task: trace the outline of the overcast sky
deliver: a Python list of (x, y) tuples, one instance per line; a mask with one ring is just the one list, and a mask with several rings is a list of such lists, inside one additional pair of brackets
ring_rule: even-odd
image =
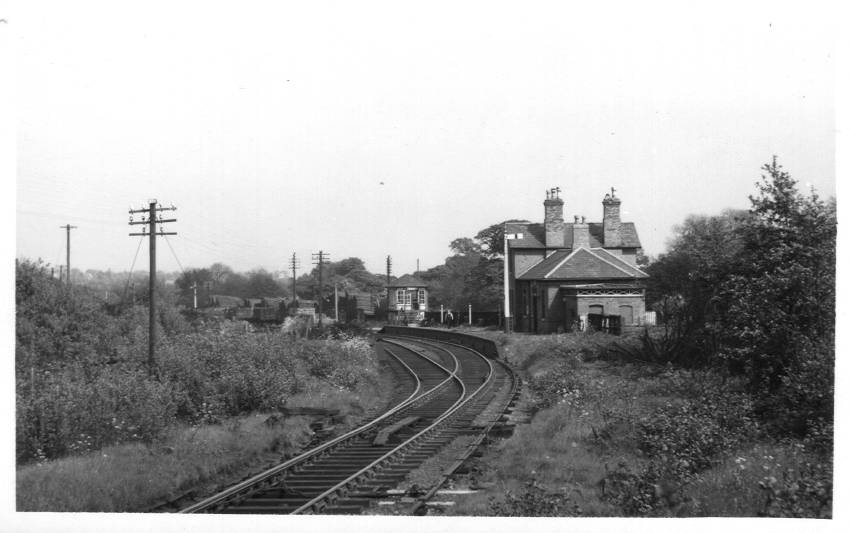
[[(360, 256), (371, 271), (382, 272), (386, 255), (393, 255), (394, 275), (440, 264), (449, 253), (448, 242), (510, 217), (542, 221), (545, 189), (560, 186), (568, 221), (575, 213), (600, 222), (603, 196), (613, 186), (622, 200), (623, 220), (635, 222), (646, 253), (661, 254), (674, 226), (691, 213), (715, 214), (728, 207), (746, 208), (763, 164), (775, 154), (792, 176), (828, 197), (835, 191), (834, 12), (776, 6), (742, 10), (715, 4), (567, 4), (429, 3), (401, 9), (394, 4), (299, 2), (294, 3), (54, 2), (22, 1), (10, 18), (17, 50), (17, 255), (64, 264), (65, 223), (72, 223), (72, 265), (78, 268), (129, 270), (140, 239), (128, 236), (128, 208), (143, 206), (149, 197), (178, 207), (170, 248), (160, 239), (160, 270), (207, 266), (218, 260), (236, 269), (284, 269), (293, 251), (309, 267), (311, 252), (328, 251), (332, 260)], [(135, 268), (147, 268), (145, 242)]]

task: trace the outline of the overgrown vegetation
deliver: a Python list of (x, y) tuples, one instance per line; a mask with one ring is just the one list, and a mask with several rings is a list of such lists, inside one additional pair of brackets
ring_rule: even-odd
[(728, 212), (716, 217), (691, 217), (681, 226), (669, 252), (650, 265), (649, 297), (665, 323), (664, 335), (645, 335), (642, 349), (635, 354), (655, 362), (671, 362), (682, 367), (710, 367), (745, 379), (759, 415), (779, 436), (791, 433), (801, 438), (831, 434), (834, 382), (835, 277), (836, 221), (835, 199), (824, 201), (812, 190), (808, 196), (798, 192), (796, 181), (774, 160), (765, 167), (749, 212)]
[[(570, 334), (544, 337), (514, 336), (504, 339), (503, 353), (510, 361), (527, 370), (525, 409), (538, 410), (530, 424), (518, 426), (513, 436), (492, 449), (480, 462), (484, 469), (473, 482), (496, 489), (464, 498), (448, 513), (461, 515), (588, 516), (748, 516), (831, 517), (832, 462), (816, 438), (779, 437), (762, 422), (745, 378), (725, 375), (714, 369), (696, 369), (623, 361), (617, 349), (625, 339), (604, 334)], [(545, 346), (559, 346), (546, 355)], [(626, 339), (628, 343), (640, 344), (638, 339)]]
[(267, 416), (256, 415), (230, 419), (221, 424), (170, 427), (163, 436), (163, 445), (153, 447), (137, 442), (104, 447), (96, 452), (68, 457), (61, 460), (30, 464), (22, 467), (17, 472), (16, 495), (17, 511), (84, 512), (140, 512), (210, 482), (214, 487), (222, 476), (233, 475), (239, 480), (239, 472), (257, 462), (273, 460), (294, 453), (308, 442), (312, 434), (304, 417), (294, 417), (273, 425), (265, 423)]
[(157, 370), (151, 375), (147, 366), (147, 313), (140, 307), (109, 309), (84, 287), (68, 287), (51, 278), (41, 264), (20, 260), (17, 265), (16, 384), (16, 438), (18, 463), (49, 459), (85, 452), (122, 442), (153, 442), (175, 423), (202, 424), (256, 411), (271, 411), (309, 396), (314, 402), (332, 399), (360, 405), (360, 391), (375, 384), (378, 364), (366, 339), (344, 334), (338, 339), (296, 340), (281, 334), (247, 334), (240, 328), (223, 323), (193, 330), (166, 299), (158, 308)]

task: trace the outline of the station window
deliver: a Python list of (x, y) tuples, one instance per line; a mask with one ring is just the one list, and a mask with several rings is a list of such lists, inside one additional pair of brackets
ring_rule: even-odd
[(423, 289), (418, 289), (418, 301), (420, 304), (424, 304), (425, 300), (425, 290)]
[(546, 318), (546, 312), (548, 305), (547, 290), (542, 288), (540, 292), (541, 294), (540, 302), (541, 306), (541, 318)]
[(405, 302), (405, 292), (407, 292), (403, 289), (398, 289), (397, 291), (397, 295), (396, 300), (398, 304), (404, 304)]

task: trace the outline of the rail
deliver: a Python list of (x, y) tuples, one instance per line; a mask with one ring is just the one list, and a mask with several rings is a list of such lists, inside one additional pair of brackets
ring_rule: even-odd
[(387, 325), (382, 328), (380, 333), (392, 336), (404, 336), (415, 337), (457, 344), (471, 349), (491, 359), (499, 359), (498, 349), (492, 340), (469, 334), (448, 330), (431, 328), (396, 326)]
[[(398, 357), (391, 353), (410, 373), (415, 380), (416, 384), (414, 391), (405, 399), (383, 414), (370, 422), (313, 449), (239, 483), (229, 488), (179, 511), (179, 513), (195, 513), (222, 504), (265, 481), (269, 480), (286, 471), (295, 465), (302, 463), (313, 457), (317, 456), (349, 439), (370, 429), (419, 400), (440, 387), (443, 383), (419, 396), (422, 385), (418, 376), (413, 369)], [(444, 381), (448, 381), (452, 378), (448, 378)]]
[[(451, 377), (457, 380), (461, 388), (461, 396), (449, 409), (437, 418), (434, 422), (399, 445), (360, 470), (332, 487), (292, 512), (291, 514), (297, 514), (310, 510), (314, 510), (330, 496), (346, 487), (357, 479), (371, 471), (392, 457), (398, 455), (400, 451), (423, 438), (437, 431), (446, 420), (459, 412), (460, 408), (468, 403), (486, 388), (493, 373), (493, 364), (488, 361), (489, 371), (484, 383), (467, 395), (463, 381), (457, 374), (460, 368), (455, 355), (447, 351), (455, 361), (455, 369), (451, 373)], [(482, 354), (477, 354), (486, 361), (488, 359)], [(394, 344), (398, 343), (384, 339), (384, 341)], [(408, 350), (419, 352), (407, 346)]]

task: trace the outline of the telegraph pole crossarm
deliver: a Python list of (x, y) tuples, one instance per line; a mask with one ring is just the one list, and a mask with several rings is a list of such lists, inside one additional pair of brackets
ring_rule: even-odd
[(318, 325), (321, 330), (322, 326), (323, 300), (323, 266), (325, 261), (329, 259), (329, 254), (321, 250), (317, 253), (312, 253), (313, 264), (318, 266), (319, 288), (319, 318)]
[[(150, 199), (147, 208), (129, 210), (130, 218), (128, 224), (132, 226), (137, 225), (142, 225), (142, 232), (130, 233), (131, 236), (149, 237), (150, 251), (149, 298), (149, 349), (148, 364), (149, 372), (152, 376), (155, 371), (156, 360), (155, 355), (156, 333), (155, 295), (156, 277), (156, 236), (178, 235), (176, 232), (167, 232), (157, 226), (157, 224), (176, 222), (176, 219), (163, 219), (159, 212), (168, 211), (176, 211), (177, 208), (172, 205), (168, 207), (161, 207), (155, 199)], [(140, 221), (134, 220), (133, 214), (143, 213)]]
[(300, 261), (297, 257), (295, 252), (293, 252), (289, 265), (292, 271), (292, 297), (294, 302), (297, 298), (296, 287), (296, 272), (300, 265)]

